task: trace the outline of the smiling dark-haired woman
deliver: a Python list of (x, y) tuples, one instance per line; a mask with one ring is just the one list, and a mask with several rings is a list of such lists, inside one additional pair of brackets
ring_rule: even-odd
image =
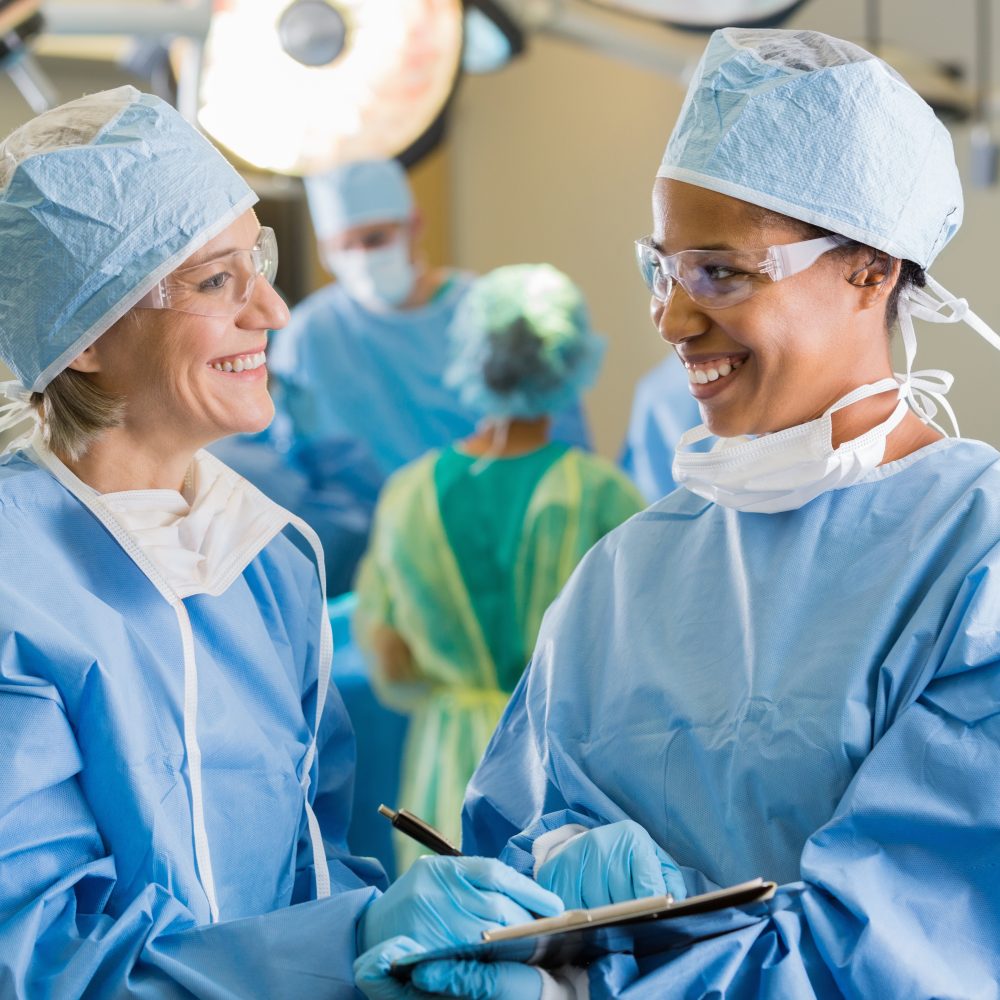
[[(1000, 853), (1000, 455), (984, 443), (945, 437), (934, 418), (952, 381), (948, 372), (914, 372), (914, 319), (967, 323), (997, 346), (997, 335), (925, 272), (962, 222), (962, 196), (949, 135), (924, 102), (890, 67), (855, 45), (813, 32), (726, 29), (712, 36), (670, 140), (653, 190), (653, 233), (636, 245), (655, 326), (684, 362), (705, 424), (684, 436), (673, 467), (680, 488), (601, 541), (585, 558), (543, 623), (534, 657), (468, 790), (464, 848), (499, 855), (578, 907), (676, 889), (675, 861), (689, 894), (762, 876), (781, 883), (771, 903), (732, 920), (728, 933), (644, 957), (614, 955), (589, 968), (591, 997), (997, 997), (1000, 913), (993, 877)], [(892, 373), (889, 331), (899, 328), (907, 370)], [(709, 434), (717, 439), (708, 453), (690, 447)]]

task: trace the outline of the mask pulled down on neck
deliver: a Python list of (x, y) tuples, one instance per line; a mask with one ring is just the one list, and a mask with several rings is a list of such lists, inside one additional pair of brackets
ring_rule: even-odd
[[(678, 485), (723, 506), (747, 512), (772, 513), (798, 509), (822, 493), (854, 484), (881, 464), (889, 434), (900, 424), (908, 409), (902, 383), (893, 377), (856, 389), (835, 403), (819, 419), (755, 438), (723, 438), (708, 452), (692, 452), (689, 446), (711, 435), (703, 424), (682, 434), (674, 457), (673, 476)], [(891, 416), (862, 435), (835, 448), (832, 443), (832, 413), (862, 399), (893, 390), (900, 396)]]
[(349, 296), (364, 305), (377, 310), (398, 308), (410, 295), (416, 283), (417, 275), (410, 257), (408, 241), (400, 239), (384, 246), (368, 250), (358, 249), (331, 251), (326, 252), (324, 263), (336, 277)]

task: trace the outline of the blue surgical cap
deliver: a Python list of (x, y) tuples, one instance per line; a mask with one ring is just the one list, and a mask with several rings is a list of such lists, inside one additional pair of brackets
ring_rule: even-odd
[(172, 107), (156, 97), (127, 86), (89, 96), (51, 110), (22, 126), (0, 144), (0, 169), (15, 163), (0, 197), (0, 355), (25, 387), (38, 392), (165, 276), (252, 206), (258, 198), (215, 148)]
[(597, 377), (607, 343), (591, 329), (588, 311), (581, 290), (564, 274), (549, 264), (519, 264), (499, 268), (477, 279), (461, 301), (448, 329), (450, 359), (443, 378), (446, 384), (458, 390), (464, 406), (485, 417), (533, 419), (568, 408)]
[(963, 216), (963, 199), (951, 138), (928, 104), (887, 64), (856, 45), (813, 31), (726, 28), (713, 33), (692, 80), (657, 174), (721, 193), (836, 232), (926, 268), (958, 229)]
[(413, 197), (404, 168), (395, 160), (365, 160), (345, 164), (326, 173), (306, 178), (304, 182), (315, 233), (320, 240), (334, 237), (353, 227), (379, 222), (404, 222), (411, 217), (413, 210)]

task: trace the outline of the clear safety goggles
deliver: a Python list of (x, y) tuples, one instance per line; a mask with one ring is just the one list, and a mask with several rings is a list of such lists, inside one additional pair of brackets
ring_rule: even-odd
[(180, 268), (165, 277), (135, 305), (141, 308), (168, 309), (203, 316), (233, 316), (240, 312), (250, 299), (257, 277), (261, 276), (269, 283), (273, 282), (278, 267), (277, 244), (274, 230), (262, 226), (253, 249), (236, 251), (196, 265)]
[(693, 301), (704, 308), (716, 309), (734, 305), (747, 300), (761, 286), (763, 278), (778, 281), (809, 268), (820, 256), (845, 242), (843, 237), (828, 236), (756, 250), (686, 250), (668, 255), (662, 253), (653, 245), (652, 236), (635, 241), (636, 257), (639, 269), (646, 286), (657, 299), (666, 302), (670, 299), (675, 283), (679, 283)]

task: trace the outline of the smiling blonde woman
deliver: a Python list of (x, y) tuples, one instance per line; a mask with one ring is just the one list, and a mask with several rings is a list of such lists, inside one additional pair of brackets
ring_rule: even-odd
[(224, 158), (168, 104), (127, 86), (73, 101), (26, 124), (0, 145), (0, 356), (19, 379), (6, 387), (3, 427), (29, 426), (0, 463), (0, 740), (5, 768), (0, 790), (0, 993), (12, 1000), (88, 997), (354, 997), (354, 960), (366, 948), (358, 974), (369, 989), (388, 975), (379, 944), (405, 930), (404, 951), (455, 943), (495, 926), (561, 910), (560, 901), (496, 860), (436, 858), (387, 890), (378, 864), (350, 854), (345, 843), (354, 759), (353, 733), (330, 677), (332, 646), (323, 589), (323, 555), (312, 532), (203, 449), (226, 434), (260, 431), (272, 418), (264, 355), (268, 332), (285, 324), (289, 313), (272, 285), (277, 265), (275, 237), (251, 211), (257, 197)]

